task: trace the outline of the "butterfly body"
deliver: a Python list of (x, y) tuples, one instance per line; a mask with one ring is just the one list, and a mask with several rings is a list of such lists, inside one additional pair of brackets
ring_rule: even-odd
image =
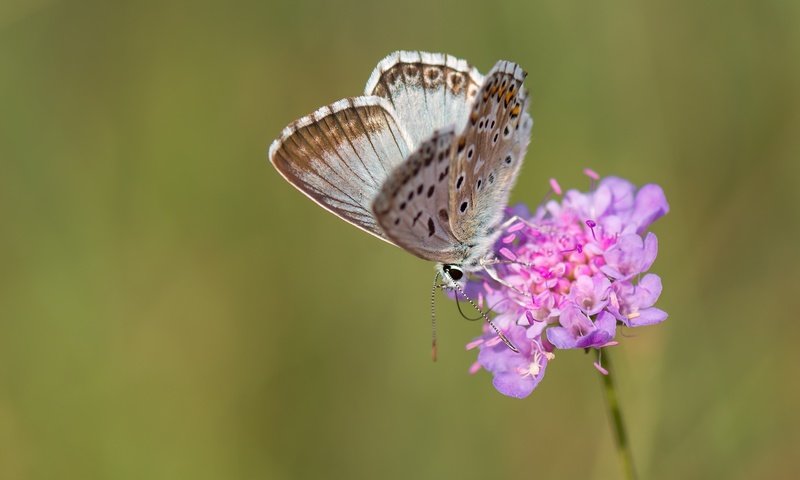
[(380, 62), (368, 80), (363, 96), (342, 99), (288, 125), (269, 149), (270, 161), (286, 180), (325, 209), (356, 226), (423, 259), (438, 262), (437, 270), (453, 281), (469, 270), (478, 269), (499, 234), (497, 227), (528, 146), (532, 121), (527, 112), (528, 98), (523, 83), (525, 74), (518, 65), (500, 60), (485, 77), (465, 61), (448, 55), (420, 52), (394, 52)]

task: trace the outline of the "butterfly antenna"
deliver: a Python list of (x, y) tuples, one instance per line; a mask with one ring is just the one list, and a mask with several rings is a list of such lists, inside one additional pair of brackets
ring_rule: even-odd
[(498, 336), (505, 344), (510, 349), (516, 353), (519, 353), (519, 351), (494, 323), (482, 309), (478, 307), (472, 299), (468, 296), (466, 294), (459, 284), (450, 279), (452, 285), (484, 319), (492, 328)]
[(437, 272), (434, 279), (432, 288), (431, 293), (431, 316), (432, 338), (432, 361), (436, 362), (437, 358), (437, 345), (436, 326), (435, 303), (435, 297), (436, 291), (440, 286), (438, 282), (440, 276), (440, 272)]

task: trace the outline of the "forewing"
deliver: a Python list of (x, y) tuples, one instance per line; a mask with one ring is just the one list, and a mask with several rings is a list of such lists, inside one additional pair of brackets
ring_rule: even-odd
[(450, 176), (450, 197), (449, 211), (452, 230), (457, 238), (469, 245), (485, 239), (500, 220), (529, 143), (532, 120), (527, 112), (528, 100), (523, 84), (526, 73), (516, 64), (500, 60), (487, 76), (475, 101), (465, 127), (457, 141)]
[(389, 239), (406, 250), (421, 258), (446, 263), (461, 263), (464, 258), (463, 250), (451, 230), (448, 215), (449, 196), (448, 191), (449, 185), (448, 181), (453, 142), (455, 138), (454, 129), (450, 127), (433, 133), (409, 158), (394, 170), (374, 202), (373, 209), (376, 218)]
[(303, 193), (327, 210), (360, 228), (388, 241), (372, 214), (372, 203), (388, 176), (411, 152), (410, 141), (395, 117), (392, 107), (386, 100), (378, 97), (357, 97), (338, 101), (292, 123), (283, 130), (281, 137), (273, 142), (269, 150), (270, 161), (284, 178)]
[(365, 95), (373, 95), (385, 98), (391, 103), (401, 124), (409, 134), (415, 147), (428, 138), (433, 131), (455, 125), (456, 131), (460, 130), (466, 121), (470, 106), (483, 82), (483, 76), (465, 61), (446, 54), (411, 51), (398, 51), (389, 55), (381, 61), (373, 72), (365, 88)]

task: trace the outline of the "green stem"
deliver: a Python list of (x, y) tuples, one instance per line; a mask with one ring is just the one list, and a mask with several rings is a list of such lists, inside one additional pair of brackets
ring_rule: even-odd
[(635, 480), (636, 478), (631, 451), (623, 421), (622, 416), (612, 376), (613, 373), (610, 358), (607, 349), (596, 349), (598, 362), (600, 362), (602, 357), (602, 366), (608, 371), (608, 375), (601, 375), (605, 397), (609, 418), (613, 431), (617, 452), (621, 463), (625, 478), (629, 480)]

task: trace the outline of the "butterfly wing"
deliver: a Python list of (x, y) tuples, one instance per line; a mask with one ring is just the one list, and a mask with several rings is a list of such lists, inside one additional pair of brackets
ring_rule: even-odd
[(480, 240), (491, 241), (490, 233), (500, 220), (529, 143), (532, 120), (527, 112), (528, 98), (523, 83), (526, 73), (517, 65), (511, 62), (499, 61), (487, 76), (474, 103), (466, 125), (455, 146), (450, 176), (450, 187), (449, 212), (452, 231), (459, 240), (468, 244), (474, 244)]
[(393, 109), (387, 100), (377, 97), (357, 97), (338, 101), (296, 121), (285, 128), (280, 136), (269, 148), (269, 160), (285, 179), (303, 193), (327, 210), (354, 225), (380, 238), (389, 241), (372, 214), (372, 203), (390, 173), (411, 153), (410, 140), (396, 118)]
[(421, 258), (447, 264), (460, 263), (464, 258), (464, 247), (452, 233), (448, 216), (449, 194), (449, 173), (453, 144), (455, 137), (453, 126), (436, 132), (421, 144), (413, 154), (393, 171), (373, 203), (373, 212), (382, 229), (393, 243)]
[(483, 76), (465, 61), (446, 54), (411, 51), (398, 51), (389, 55), (380, 62), (373, 72), (365, 88), (365, 95), (373, 95), (387, 99), (392, 105), (400, 122), (406, 129), (415, 147), (430, 136), (432, 131), (455, 125), (458, 132), (466, 122), (470, 106), (483, 82)]

